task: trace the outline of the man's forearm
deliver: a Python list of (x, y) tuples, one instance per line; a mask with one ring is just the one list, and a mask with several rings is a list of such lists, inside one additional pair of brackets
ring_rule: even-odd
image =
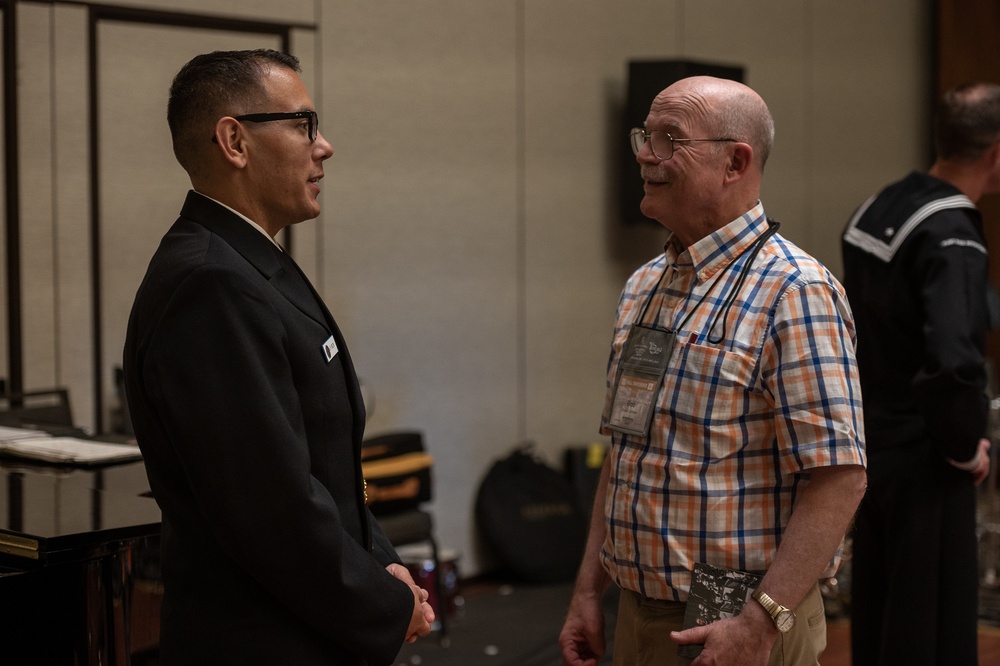
[(848, 529), (866, 489), (867, 475), (863, 467), (856, 465), (818, 468), (810, 471), (810, 477), (800, 490), (789, 521), (774, 559), (760, 585), (761, 589), (779, 603), (790, 608), (796, 607), (822, 574)]
[(598, 481), (583, 558), (580, 567), (575, 586), (575, 594), (594, 594), (602, 596), (610, 581), (608, 576), (601, 563), (600, 556), (607, 532), (607, 524), (604, 512), (605, 501), (610, 474), (610, 455), (605, 458)]

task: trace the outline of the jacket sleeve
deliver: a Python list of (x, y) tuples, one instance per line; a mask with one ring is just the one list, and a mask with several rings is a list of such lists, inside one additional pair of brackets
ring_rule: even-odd
[(391, 542), (385, 534), (371, 511), (367, 510), (369, 521), (372, 527), (372, 534), (374, 549), (374, 554), (377, 560), (384, 566), (394, 563), (402, 565), (402, 561)]
[(917, 271), (921, 281), (921, 296), (924, 312), (924, 339), (923, 360), (913, 387), (927, 427), (926, 432), (941, 454), (956, 462), (967, 462), (976, 455), (978, 440), (986, 435), (988, 406), (985, 360), (983, 350), (988, 321), (987, 303), (988, 259), (982, 239), (974, 233), (967, 220), (942, 214), (942, 220), (934, 220), (933, 232), (925, 239)]

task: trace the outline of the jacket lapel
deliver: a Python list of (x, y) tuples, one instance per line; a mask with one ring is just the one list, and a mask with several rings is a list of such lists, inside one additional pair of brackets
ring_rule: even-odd
[(180, 216), (193, 220), (206, 227), (231, 246), (252, 265), (286, 298), (299, 310), (328, 329), (336, 342), (347, 381), (354, 420), (353, 429), (355, 447), (360, 453), (360, 444), (363, 437), (366, 414), (356, 373), (345, 341), (333, 317), (311, 284), (292, 259), (239, 216), (207, 197), (192, 191), (188, 193)]
[(297, 305), (301, 302), (309, 302), (313, 311), (317, 312), (334, 337), (348, 384), (351, 388), (350, 396), (354, 415), (354, 441), (358, 444), (363, 436), (366, 414), (364, 404), (360, 397), (359, 382), (344, 338), (332, 315), (307, 278), (291, 257), (283, 253), (279, 260), (284, 269), (280, 277), (281, 281), (294, 297), (289, 299)]

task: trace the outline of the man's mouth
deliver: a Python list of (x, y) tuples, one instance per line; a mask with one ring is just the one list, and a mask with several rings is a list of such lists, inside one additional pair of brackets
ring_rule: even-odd
[(641, 170), (641, 176), (645, 184), (650, 185), (659, 185), (666, 184), (668, 181), (665, 174), (656, 171), (652, 169), (647, 169), (645, 168)]

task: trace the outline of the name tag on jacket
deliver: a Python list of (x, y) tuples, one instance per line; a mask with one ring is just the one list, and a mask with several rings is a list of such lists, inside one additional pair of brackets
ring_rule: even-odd
[(322, 345), (323, 352), (327, 362), (331, 362), (338, 352), (338, 349), (334, 337), (331, 335)]

